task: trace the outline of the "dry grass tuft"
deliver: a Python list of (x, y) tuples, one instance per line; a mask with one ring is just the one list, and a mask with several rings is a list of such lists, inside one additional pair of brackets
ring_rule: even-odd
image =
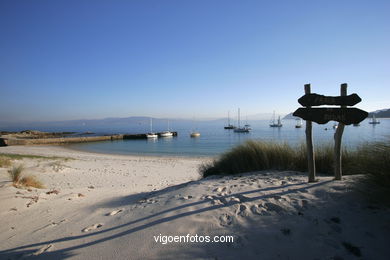
[(19, 183), (21, 176), (22, 173), (24, 169), (24, 166), (22, 165), (17, 165), (19, 166), (14, 166), (10, 169), (8, 171), (9, 174), (12, 182), (15, 184)]
[(19, 183), (21, 185), (25, 187), (32, 187), (40, 189), (44, 188), (44, 185), (35, 177), (37, 176), (29, 175), (27, 176), (22, 177)]
[(44, 188), (44, 186), (36, 177), (32, 175), (22, 176), (23, 171), (25, 166), (21, 165), (17, 165), (19, 166), (13, 166), (8, 172), (10, 176), (12, 182), (15, 187), (29, 187), (40, 188), (38, 189)]

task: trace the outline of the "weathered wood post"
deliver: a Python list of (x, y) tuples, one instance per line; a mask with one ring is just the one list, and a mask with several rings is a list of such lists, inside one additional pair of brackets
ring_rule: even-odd
[[(306, 120), (306, 135), (308, 162), (309, 182), (315, 182), (315, 157), (312, 138), (312, 121), (321, 124), (325, 124), (331, 120), (339, 122), (339, 124), (334, 135), (335, 144), (334, 151), (334, 162), (335, 180), (341, 180), (342, 176), (342, 170), (341, 143), (344, 126), (347, 125), (359, 123), (365, 119), (369, 114), (365, 111), (355, 108), (347, 108), (347, 106), (353, 106), (361, 101), (361, 98), (355, 93), (347, 96), (347, 84), (341, 84), (341, 96), (328, 96), (320, 95), (315, 93), (311, 94), (310, 84), (305, 84), (305, 95), (298, 99), (298, 103), (305, 107), (299, 108), (292, 114), (305, 120)], [(325, 107), (319, 108), (312, 108), (312, 106), (320, 106), (322, 105), (340, 106), (340, 108)]]
[[(334, 135), (335, 146), (334, 147), (334, 168), (335, 180), (341, 180), (342, 178), (342, 162), (341, 145), (342, 137), (345, 125), (343, 123), (339, 122), (338, 126)], [(340, 96), (347, 96), (347, 84), (345, 83), (340, 85)], [(342, 108), (346, 108), (345, 104), (340, 106)]]
[[(315, 168), (315, 157), (313, 145), (312, 130), (312, 121), (306, 120), (306, 141), (307, 147), (308, 167), (308, 181), (310, 182), (314, 182), (316, 181), (315, 176), (316, 169)], [(311, 92), (311, 85), (309, 84), (305, 84), (304, 86), (305, 94), (310, 94)], [(312, 106), (307, 106), (308, 109), (312, 108), (310, 107)]]

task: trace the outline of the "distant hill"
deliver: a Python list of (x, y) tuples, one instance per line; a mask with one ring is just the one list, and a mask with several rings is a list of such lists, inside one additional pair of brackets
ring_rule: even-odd
[(295, 119), (299, 118), (292, 115), (294, 113), (290, 113), (283, 117), (283, 120), (290, 119)]
[(369, 117), (370, 117), (375, 114), (375, 117), (378, 118), (390, 118), (390, 109), (381, 109), (383, 110), (379, 110), (372, 112), (369, 113)]

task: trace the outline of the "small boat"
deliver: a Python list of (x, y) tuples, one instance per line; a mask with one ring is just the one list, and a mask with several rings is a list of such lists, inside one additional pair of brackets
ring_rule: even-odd
[(238, 108), (238, 127), (234, 129), (234, 132), (240, 133), (244, 133), (246, 132), (246, 133), (250, 132), (251, 128), (250, 129), (250, 125), (246, 124), (244, 127), (240, 127), (240, 108)]
[(270, 123), (270, 127), (281, 127), (283, 126), (281, 122), (280, 116), (278, 116), (278, 119), (276, 123), (275, 118), (275, 111), (273, 114), (273, 117)]
[(150, 132), (146, 134), (146, 137), (151, 139), (158, 138), (158, 135), (152, 131), (152, 118), (150, 118)]
[(296, 122), (295, 128), (301, 128), (303, 124), (302, 121), (302, 119), (296, 119), (297, 123)]
[(165, 131), (160, 133), (160, 137), (172, 137), (173, 135), (173, 133), (169, 131)]
[(168, 121), (168, 126), (167, 131), (161, 132), (160, 135), (162, 137), (172, 137), (173, 135), (173, 134), (170, 130), (169, 123), (169, 119)]
[(234, 125), (230, 124), (230, 112), (228, 112), (228, 125), (223, 128), (226, 129), (235, 129), (236, 127)]
[(376, 119), (375, 115), (373, 114), (370, 122), (368, 123), (371, 124), (380, 124), (380, 121)]
[(338, 127), (339, 126), (335, 123), (332, 127), (333, 129), (337, 129)]
[(352, 125), (355, 127), (361, 126), (359, 125), (361, 124), (357, 123)]
[(191, 138), (195, 138), (200, 136), (200, 133), (198, 132), (191, 132), (190, 136)]
[(199, 132), (193, 129), (196, 129), (196, 127), (194, 127), (195, 123), (195, 119), (193, 119), (192, 124), (192, 132), (190, 133), (190, 137), (193, 138), (201, 137), (200, 136), (200, 132)]
[(242, 127), (237, 127), (239, 128), (235, 128), (234, 131), (234, 132), (239, 133), (248, 133), (252, 130), (244, 127), (240, 128)]

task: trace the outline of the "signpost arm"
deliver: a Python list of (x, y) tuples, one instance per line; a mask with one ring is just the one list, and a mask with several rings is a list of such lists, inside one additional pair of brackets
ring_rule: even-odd
[[(342, 162), (341, 145), (342, 135), (344, 130), (344, 126), (346, 126), (342, 123), (339, 123), (335, 133), (334, 136), (335, 143), (334, 152), (334, 162), (335, 180), (341, 180), (342, 176)], [(346, 83), (342, 84), (341, 83), (340, 91), (341, 96), (346, 96), (347, 94), (347, 84)], [(347, 107), (342, 105), (341, 108), (344, 108)]]
[[(315, 158), (313, 145), (312, 130), (312, 121), (307, 121), (306, 119), (306, 139), (307, 147), (308, 167), (308, 175), (309, 173), (308, 180), (310, 182), (315, 182)], [(310, 84), (304, 84), (305, 94), (310, 94), (311, 92), (311, 88)], [(308, 109), (312, 108), (310, 107), (312, 106), (307, 106)]]

